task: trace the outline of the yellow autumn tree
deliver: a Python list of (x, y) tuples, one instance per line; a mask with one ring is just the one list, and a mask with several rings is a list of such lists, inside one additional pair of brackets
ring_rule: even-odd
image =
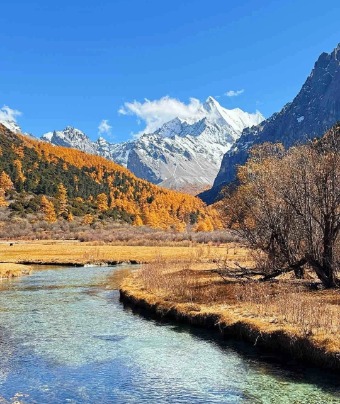
[(92, 224), (94, 221), (94, 217), (90, 214), (86, 214), (83, 218), (83, 223), (86, 224)]
[(72, 222), (74, 219), (73, 214), (70, 212), (68, 212), (67, 216), (67, 220), (68, 222)]
[(200, 231), (208, 232), (214, 230), (214, 227), (212, 222), (210, 218), (211, 217), (206, 216), (206, 217), (200, 220), (199, 221), (196, 227), (195, 231), (199, 232)]
[(173, 227), (175, 231), (176, 230), (178, 232), (184, 232), (186, 229), (186, 225), (185, 223), (178, 220), (174, 223)]
[(134, 226), (143, 226), (143, 222), (140, 216), (141, 215), (136, 215), (134, 220), (133, 223)]
[(151, 227), (158, 228), (160, 228), (160, 221), (159, 217), (154, 209), (150, 208), (152, 209), (145, 209), (144, 212), (145, 224)]
[(44, 214), (44, 218), (47, 222), (52, 223), (56, 222), (57, 220), (55, 209), (53, 203), (47, 199), (47, 198), (44, 194), (41, 199), (41, 208)]
[(13, 162), (15, 169), (15, 173), (16, 181), (24, 182), (26, 178), (23, 173), (22, 168), (22, 164), (20, 160), (17, 159), (13, 161)]
[(58, 186), (57, 192), (58, 210), (58, 215), (67, 217), (68, 210), (67, 207), (68, 200), (67, 195), (67, 190), (63, 184), (61, 182)]
[(102, 212), (108, 210), (109, 206), (108, 205), (108, 198), (106, 194), (104, 193), (102, 193), (98, 195), (96, 199), (96, 203), (98, 210)]
[(8, 205), (8, 204), (5, 198), (5, 194), (4, 190), (0, 188), (0, 207), (3, 207)]
[(9, 190), (13, 188), (13, 184), (10, 178), (7, 173), (3, 171), (0, 175), (0, 206), (7, 206), (8, 204), (5, 199), (6, 193)]
[(8, 174), (4, 171), (0, 174), (0, 188), (4, 190), (5, 192), (13, 188), (13, 183), (10, 178)]

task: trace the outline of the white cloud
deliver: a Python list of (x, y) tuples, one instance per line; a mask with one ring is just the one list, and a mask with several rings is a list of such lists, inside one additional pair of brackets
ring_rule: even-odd
[(185, 104), (177, 99), (166, 96), (156, 100), (151, 101), (147, 99), (142, 102), (135, 101), (131, 102), (125, 102), (118, 112), (122, 115), (133, 115), (137, 117), (139, 121), (145, 121), (146, 127), (136, 135), (139, 135), (146, 133), (152, 133), (162, 126), (165, 123), (177, 117), (184, 119), (191, 120), (203, 118), (205, 114), (202, 108), (202, 104), (198, 99), (190, 98), (189, 103)]
[(21, 112), (17, 110), (12, 109), (9, 107), (5, 105), (0, 109), (0, 121), (11, 122), (15, 122), (16, 124), (16, 118), (21, 115)]
[(242, 89), (240, 90), (230, 90), (225, 93), (226, 96), (229, 97), (235, 97), (241, 95), (246, 90)]
[(111, 133), (112, 126), (109, 125), (108, 120), (104, 119), (100, 122), (100, 123), (98, 127), (98, 132), (100, 135), (107, 134), (105, 135), (110, 135)]

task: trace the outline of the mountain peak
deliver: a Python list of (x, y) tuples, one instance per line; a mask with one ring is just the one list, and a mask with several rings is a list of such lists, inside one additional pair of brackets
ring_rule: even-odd
[(322, 53), (317, 60), (312, 71), (299, 92), (293, 100), (258, 126), (244, 130), (239, 138), (224, 156), (219, 173), (215, 180), (213, 188), (201, 197), (206, 201), (212, 201), (217, 195), (222, 186), (235, 180), (237, 172), (236, 167), (245, 163), (248, 157), (249, 149), (255, 145), (267, 142), (280, 142), (286, 147), (290, 147), (295, 144), (305, 142), (309, 139), (320, 136), (340, 120), (340, 43), (331, 53)]
[(334, 54), (335, 59), (339, 61), (340, 59), (340, 43), (339, 43), (336, 48), (335, 48), (333, 52)]
[(220, 105), (217, 100), (213, 97), (212, 96), (208, 96), (205, 102), (207, 103), (216, 104)]
[(97, 153), (96, 152), (94, 145), (86, 134), (80, 130), (71, 126), (66, 126), (64, 130), (60, 131), (55, 131), (46, 133), (40, 137), (43, 140), (52, 143), (56, 145), (67, 147), (73, 147), (86, 152), (93, 154)]
[(15, 133), (21, 133), (22, 131), (18, 124), (13, 120), (0, 119), (0, 123), (2, 124), (8, 129)]
[(203, 109), (206, 111), (215, 111), (221, 109), (219, 108), (223, 108), (217, 100), (211, 96), (209, 96), (206, 100), (204, 104), (203, 105)]
[(197, 110), (193, 111), (192, 115), (178, 116), (163, 124), (159, 129), (152, 133), (144, 133), (140, 138), (119, 144), (113, 144), (101, 137), (93, 143), (82, 131), (71, 126), (67, 126), (63, 131), (50, 132), (42, 137), (45, 141), (62, 146), (71, 147), (94, 154), (98, 154), (125, 166), (140, 177), (167, 187), (179, 189), (182, 187), (193, 186), (198, 189), (204, 188), (211, 185), (218, 171), (223, 154), (228, 151), (245, 127), (252, 126), (262, 121), (257, 114), (249, 114), (239, 109), (229, 110), (221, 106), (215, 98), (209, 96), (204, 104), (200, 104)]
[(66, 126), (64, 130), (61, 132), (66, 132), (76, 134), (81, 134), (86, 136), (84, 132), (79, 129), (74, 127), (75, 126)]

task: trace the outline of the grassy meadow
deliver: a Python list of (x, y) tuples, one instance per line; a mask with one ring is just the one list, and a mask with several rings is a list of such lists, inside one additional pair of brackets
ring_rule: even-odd
[(31, 273), (32, 269), (29, 265), (25, 265), (13, 263), (0, 263), (0, 279), (18, 277), (23, 275), (27, 275)]
[(229, 254), (232, 260), (238, 261), (246, 256), (246, 249), (236, 243), (230, 243), (217, 246), (217, 245), (189, 243), (185, 245), (170, 244), (164, 245), (139, 246), (133, 245), (116, 245), (91, 242), (63, 241), (52, 240), (48, 241), (29, 241), (1, 242), (0, 247), (0, 262), (23, 263), (59, 264), (72, 263), (77, 264), (100, 263), (123, 261), (149, 262), (157, 260), (164, 261), (170, 261), (177, 260), (185, 262), (190, 262), (201, 265), (211, 264), (215, 261), (223, 260)]

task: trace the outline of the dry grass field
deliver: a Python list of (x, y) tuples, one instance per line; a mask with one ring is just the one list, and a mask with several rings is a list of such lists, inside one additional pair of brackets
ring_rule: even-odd
[(195, 263), (201, 265), (224, 260), (229, 256), (231, 263), (235, 261), (242, 262), (247, 258), (247, 250), (240, 245), (233, 243), (218, 246), (199, 244), (195, 244), (187, 246), (131, 246), (89, 243), (82, 243), (75, 241), (17, 241), (15, 242), (0, 242), (0, 262), (56, 264), (61, 264), (70, 263), (77, 264), (136, 261), (137, 262), (149, 262), (157, 259), (160, 260), (170, 261), (177, 260)]
[(28, 265), (24, 265), (12, 263), (0, 263), (0, 280), (4, 278), (8, 278), (17, 277), (24, 275), (30, 274), (32, 270), (32, 268)]

